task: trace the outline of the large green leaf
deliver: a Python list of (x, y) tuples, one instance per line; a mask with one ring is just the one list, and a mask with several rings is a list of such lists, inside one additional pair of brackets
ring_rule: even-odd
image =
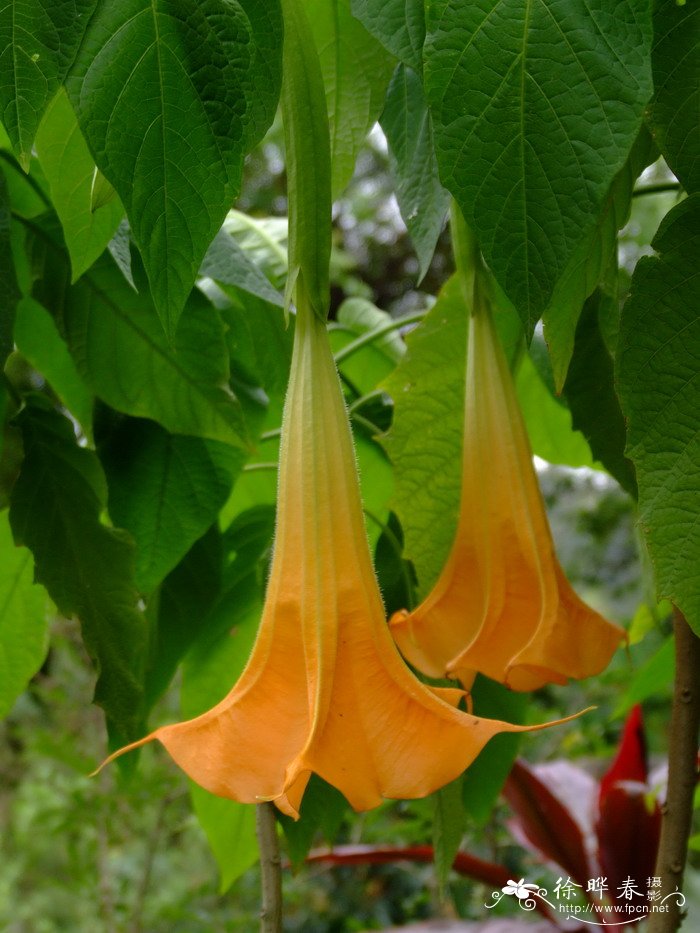
[(700, 490), (700, 431), (697, 420), (700, 409), (700, 274), (697, 258), (700, 247), (700, 194), (693, 195), (676, 207), (664, 220), (652, 244), (660, 256), (642, 258), (635, 269), (630, 295), (622, 314), (619, 343), (617, 381), (622, 409), (628, 424), (627, 454), (635, 465), (639, 490), (640, 518), (656, 573), (658, 596), (670, 599), (686, 616), (693, 629), (700, 634), (700, 592), (697, 586), (697, 569), (700, 564), (700, 523), (697, 519)]
[(77, 279), (101, 254), (114, 234), (123, 215), (123, 209), (117, 198), (94, 210), (92, 204), (92, 195), (95, 166), (79, 127), (72, 107), (65, 93), (62, 89), (48, 107), (36, 136), (36, 147), (40, 162), (50, 187), (53, 204), (62, 224), (66, 246), (70, 254), (73, 280)]
[(556, 285), (550, 301), (543, 314), (544, 331), (550, 353), (556, 390), (562, 390), (573, 351), (577, 323), (585, 301), (604, 278), (615, 262), (617, 250), (617, 233), (629, 220), (632, 202), (632, 193), (636, 180), (647, 165), (654, 160), (657, 151), (648, 132), (642, 130), (625, 164), (612, 183), (595, 226), (590, 228), (573, 253), (562, 276)]
[(700, 7), (697, 2), (684, 3), (677, 0), (660, 0), (655, 4), (653, 17), (655, 38), (652, 56), (655, 96), (650, 109), (650, 125), (656, 141), (670, 167), (689, 193), (700, 190)]
[(56, 394), (79, 423), (85, 434), (89, 437), (92, 429), (92, 417), (93, 397), (79, 373), (65, 343), (59, 334), (55, 321), (47, 310), (32, 298), (26, 297), (21, 300), (18, 306), (14, 337), (18, 350), (47, 381)]
[(641, 124), (643, 110), (652, 92), (649, 58), (651, 26), (648, 0), (473, 0), (436, 0), (429, 7), (427, 36), (424, 51), (426, 83), (433, 116), (437, 153), (443, 182), (454, 195), (476, 235), (491, 269), (517, 308), (529, 332), (552, 297), (553, 288), (600, 207), (615, 174), (622, 168)]
[(351, 0), (352, 14), (362, 22), (366, 29), (380, 41), (391, 53), (418, 73), (422, 72), (422, 50), (425, 34), (424, 0)]
[(393, 70), (394, 60), (351, 13), (349, 0), (306, 0), (305, 5), (318, 51), (325, 89), (330, 131), (332, 174), (332, 193), (335, 198), (340, 195), (352, 176), (357, 155), (368, 133), (380, 114), (387, 86)]
[(167, 340), (150, 299), (132, 290), (109, 256), (105, 256), (68, 292), (62, 322), (70, 350), (82, 375), (96, 394), (119, 412), (155, 420), (172, 433), (193, 435), (246, 446), (246, 431), (240, 404), (227, 385), (229, 374), (224, 329), (218, 313), (200, 292), (194, 291), (172, 345)]
[(35, 134), (45, 109), (60, 86), (72, 64), (82, 38), (98, 0), (6, 0), (0, 7), (0, 96), (1, 118), (24, 167), (28, 169)]
[(400, 63), (391, 81), (381, 122), (390, 149), (392, 173), (396, 184), (396, 195), (400, 210), (419, 259), (419, 280), (423, 278), (429, 267), (437, 241), (445, 222), (450, 197), (440, 183), (434, 149), (432, 121), (421, 82), (415, 71)]
[(181, 561), (164, 581), (157, 595), (149, 604), (155, 606), (155, 622), (152, 628), (150, 656), (146, 672), (146, 699), (149, 706), (165, 691), (182, 659), (198, 638), (206, 633), (209, 614), (221, 595), (223, 563), (223, 548), (221, 534), (217, 526), (213, 525), (204, 536), (195, 542)]
[(136, 738), (142, 730), (143, 670), (146, 657), (147, 626), (137, 607), (138, 594), (133, 582), (134, 547), (126, 534), (103, 525), (99, 517), (106, 503), (106, 483), (96, 454), (77, 445), (71, 422), (39, 400), (26, 406), (17, 419), (24, 437), (24, 462), (11, 496), (10, 519), (16, 543), (28, 546), (34, 556), (36, 581), (43, 583), (62, 614), (80, 618), (84, 642), (99, 671), (94, 697), (123, 738)]
[(238, 191), (244, 156), (274, 117), (280, 80), (281, 19), (278, 2), (251, 0), (180, 0), (175, 4), (159, 0), (128, 0), (120, 3), (101, 3), (92, 19), (67, 85), (81, 126), (101, 171), (116, 189), (126, 209), (136, 243), (141, 251), (158, 312), (171, 339), (203, 256)]
[(613, 361), (604, 342), (600, 327), (599, 310), (602, 300), (597, 292), (587, 301), (577, 327), (575, 347), (564, 388), (564, 393), (572, 413), (574, 426), (586, 436), (593, 454), (633, 497), (637, 495), (637, 485), (633, 466), (624, 453), (626, 441), (626, 426), (614, 385)]
[(33, 566), (32, 555), (27, 549), (14, 546), (7, 513), (0, 513), (0, 620), (0, 719), (8, 713), (16, 699), (42, 664), (47, 650), (48, 620), (46, 595), (43, 588), (33, 583)]
[(137, 544), (135, 580), (141, 593), (151, 593), (215, 520), (229, 493), (234, 478), (242, 466), (246, 455), (241, 449), (195, 437), (170, 434), (153, 421), (129, 418), (123, 420), (99, 449), (109, 488), (109, 513), (116, 525), (129, 531)]

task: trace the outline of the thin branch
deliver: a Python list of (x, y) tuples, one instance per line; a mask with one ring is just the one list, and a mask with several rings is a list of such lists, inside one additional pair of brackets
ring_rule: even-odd
[(282, 925), (281, 860), (274, 805), (268, 802), (256, 805), (256, 832), (260, 854), (262, 897), (260, 915), (260, 933), (281, 933)]
[(166, 796), (161, 799), (151, 831), (145, 841), (145, 857), (141, 880), (136, 892), (132, 914), (131, 925), (131, 933), (143, 933), (143, 917), (151, 884), (155, 860), (161, 841), (162, 834), (165, 824), (165, 819), (168, 807), (172, 800)]
[(693, 810), (693, 798), (698, 776), (697, 758), (700, 721), (700, 641), (678, 609), (674, 608), (674, 622), (676, 665), (673, 706), (669, 735), (669, 769), (666, 801), (662, 808), (663, 821), (655, 874), (662, 878), (661, 899), (669, 897), (664, 905), (669, 907), (668, 913), (656, 912), (650, 914), (647, 933), (675, 933), (685, 916), (673, 895), (682, 888)]
[(393, 331), (409, 324), (421, 321), (425, 316), (427, 312), (426, 311), (411, 313), (395, 319), (373, 330), (366, 332), (344, 347), (337, 351), (334, 356), (337, 365), (365, 346)]
[(681, 191), (681, 185), (676, 182), (663, 182), (665, 183), (650, 184), (636, 189), (632, 192), (632, 196), (635, 197), (651, 194), (677, 191)]

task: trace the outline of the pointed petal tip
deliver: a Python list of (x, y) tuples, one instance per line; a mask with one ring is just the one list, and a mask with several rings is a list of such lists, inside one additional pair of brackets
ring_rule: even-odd
[(146, 736), (127, 745), (113, 752), (99, 764), (97, 768), (87, 776), (91, 778), (96, 776), (107, 766), (117, 759), (121, 757), (129, 752), (145, 745), (157, 738), (157, 729), (156, 732), (151, 733)]

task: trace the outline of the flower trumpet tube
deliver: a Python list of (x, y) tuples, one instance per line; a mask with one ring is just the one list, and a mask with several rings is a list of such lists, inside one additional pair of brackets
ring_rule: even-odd
[(324, 324), (297, 294), (298, 311), (290, 379), (285, 405), (280, 456), (277, 524), (271, 569), (259, 632), (246, 668), (229, 694), (214, 708), (194, 719), (160, 728), (116, 755), (157, 738), (191, 779), (215, 794), (243, 802), (273, 801), (280, 810), (296, 818), (309, 775), (314, 771), (340, 790), (357, 811), (372, 808), (386, 798), (422, 798), (461, 774), (495, 733), (537, 729), (477, 718), (456, 709), (463, 692), (453, 688), (430, 688), (417, 680), (401, 658), (389, 632), (367, 542), (349, 422)]
[(558, 563), (511, 374), (477, 273), (473, 286), (474, 302), (470, 318), (467, 358), (461, 501), (457, 528), (449, 557), (432, 591), (414, 611), (397, 613), (391, 618), (391, 631), (405, 659), (429, 676), (458, 678), (468, 690), (477, 671), (520, 692), (590, 676), (602, 671), (625, 636), (624, 631), (588, 607), (570, 587)]

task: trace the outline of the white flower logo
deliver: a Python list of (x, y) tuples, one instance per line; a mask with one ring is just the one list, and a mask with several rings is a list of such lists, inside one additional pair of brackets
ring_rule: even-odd
[(501, 889), (504, 894), (514, 895), (520, 900), (525, 900), (530, 897), (533, 893), (537, 893), (539, 889), (538, 885), (530, 883), (525, 883), (524, 877), (518, 881), (508, 880), (507, 884)]

